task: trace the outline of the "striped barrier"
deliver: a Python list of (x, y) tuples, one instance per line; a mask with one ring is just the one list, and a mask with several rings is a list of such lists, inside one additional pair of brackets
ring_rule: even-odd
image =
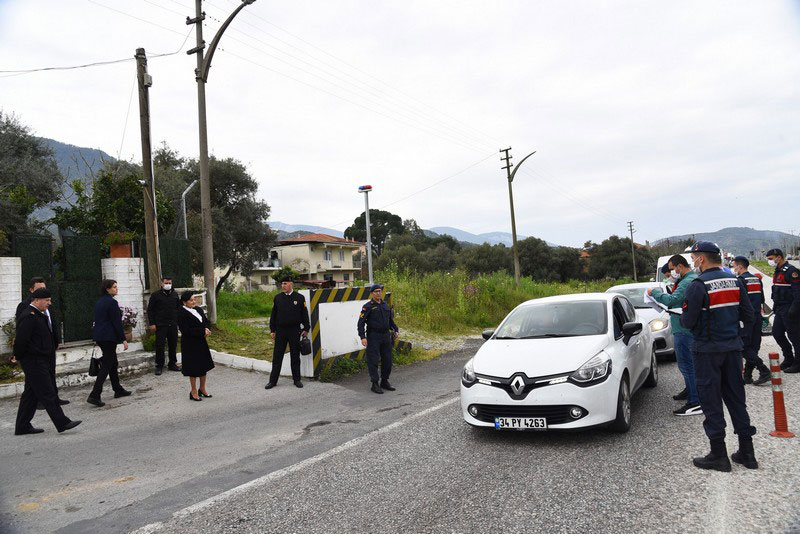
[[(362, 360), (366, 352), (366, 348), (344, 354), (340, 354), (323, 359), (322, 342), (320, 322), (320, 304), (365, 300), (371, 298), (367, 287), (349, 287), (347, 288), (311, 289), (309, 296), (309, 312), (314, 376), (318, 377), (323, 369), (329, 369), (338, 359), (345, 358), (356, 360)], [(410, 351), (411, 343), (400, 341), (395, 341), (395, 349), (404, 352)], [(391, 292), (386, 292), (385, 299), (388, 305), (393, 308), (393, 298)], [(352, 327), (355, 332), (357, 324), (353, 323)]]
[(782, 386), (782, 375), (780, 366), (778, 362), (779, 357), (779, 353), (769, 353), (770, 364), (770, 368), (772, 376), (772, 383), (774, 410), (775, 430), (769, 434), (774, 437), (791, 438), (796, 436), (788, 430), (788, 425)]

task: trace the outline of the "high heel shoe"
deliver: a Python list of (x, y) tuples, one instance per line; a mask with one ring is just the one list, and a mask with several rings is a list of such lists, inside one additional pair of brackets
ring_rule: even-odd
[(201, 399), (198, 395), (198, 398), (193, 397), (191, 391), (190, 393), (190, 397), (189, 395), (190, 400), (197, 401), (202, 401), (202, 397)]
[(211, 398), (214, 396), (210, 394), (206, 394), (200, 390), (198, 390), (198, 394), (200, 397)]

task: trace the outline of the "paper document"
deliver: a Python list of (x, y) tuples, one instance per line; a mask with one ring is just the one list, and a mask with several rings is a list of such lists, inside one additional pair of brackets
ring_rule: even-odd
[(643, 298), (644, 302), (657, 311), (661, 312), (665, 311), (670, 314), (676, 315), (680, 315), (682, 313), (682, 309), (678, 308), (672, 309), (667, 309), (667, 307), (661, 303), (657, 301), (645, 290)]

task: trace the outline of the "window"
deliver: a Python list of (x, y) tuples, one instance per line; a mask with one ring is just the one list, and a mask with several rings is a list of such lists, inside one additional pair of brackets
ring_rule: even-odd
[(523, 306), (516, 309), (505, 319), (496, 333), (496, 338), (515, 339), (582, 336), (589, 335), (603, 335), (607, 330), (606, 305), (605, 301), (573, 301), (569, 302), (552, 302)]
[(626, 321), (624, 312), (620, 304), (619, 299), (615, 299), (613, 305), (614, 327), (614, 335), (615, 339), (620, 339), (622, 336), (622, 326)]
[(627, 318), (628, 322), (636, 321), (636, 315), (635, 311), (633, 307), (628, 299), (620, 299), (623, 305), (623, 308), (626, 313)]
[(263, 285), (267, 285), (270, 283), (269, 280), (269, 276), (267, 275), (261, 275), (260, 280), (261, 278), (261, 282), (259, 282)]
[(329, 250), (325, 250), (323, 254), (324, 254), (324, 259), (327, 260), (332, 260), (332, 252)]
[(343, 273), (343, 277), (344, 281), (349, 281), (350, 279), (350, 274), (348, 273)]
[(324, 280), (327, 281), (332, 281), (333, 279), (333, 275), (327, 274), (325, 275), (324, 276)]
[(344, 261), (345, 257), (345, 255), (344, 250), (339, 250), (339, 259), (342, 263)]

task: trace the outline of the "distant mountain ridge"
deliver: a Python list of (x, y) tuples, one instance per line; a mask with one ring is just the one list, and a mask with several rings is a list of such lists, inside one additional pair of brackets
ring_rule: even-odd
[(737, 255), (748, 255), (753, 254), (758, 255), (772, 248), (788, 248), (793, 245), (800, 243), (800, 237), (783, 232), (770, 230), (758, 230), (747, 227), (729, 227), (713, 232), (704, 232), (667, 237), (657, 240), (654, 245), (668, 240), (675, 241), (692, 238), (698, 241), (702, 240), (714, 242), (725, 251)]

